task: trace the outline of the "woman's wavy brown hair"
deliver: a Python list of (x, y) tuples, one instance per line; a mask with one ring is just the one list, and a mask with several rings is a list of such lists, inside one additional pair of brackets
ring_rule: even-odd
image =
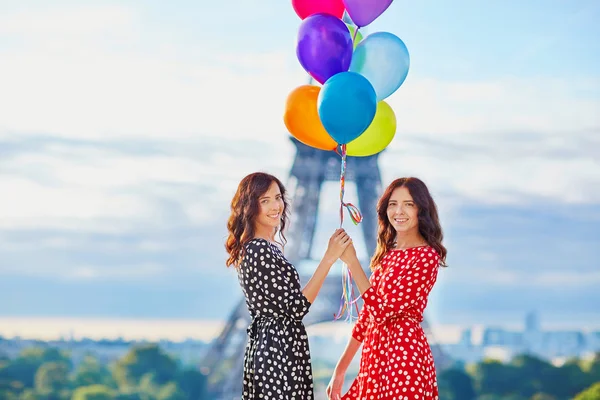
[(260, 172), (256, 172), (246, 176), (239, 184), (236, 192), (231, 202), (231, 213), (227, 223), (228, 235), (225, 246), (229, 256), (226, 263), (227, 267), (233, 266), (238, 267), (244, 255), (244, 245), (249, 241), (253, 239), (255, 235), (255, 219), (259, 211), (259, 200), (261, 196), (265, 194), (273, 182), (278, 185), (284, 202), (284, 209), (281, 215), (281, 220), (279, 229), (280, 243), (283, 248), (287, 241), (284, 234), (284, 230), (289, 221), (289, 205), (286, 196), (286, 192), (285, 188), (279, 179), (269, 174)]
[(440, 265), (446, 266), (446, 261), (447, 249), (442, 245), (443, 234), (438, 215), (437, 207), (427, 187), (424, 182), (417, 178), (411, 177), (395, 179), (385, 190), (377, 205), (378, 223), (378, 234), (376, 251), (372, 258), (370, 266), (372, 270), (378, 266), (385, 255), (389, 250), (393, 248), (397, 233), (389, 221), (387, 214), (388, 203), (394, 190), (401, 187), (406, 187), (418, 208), (418, 222), (419, 232), (430, 246), (436, 250), (440, 257)]

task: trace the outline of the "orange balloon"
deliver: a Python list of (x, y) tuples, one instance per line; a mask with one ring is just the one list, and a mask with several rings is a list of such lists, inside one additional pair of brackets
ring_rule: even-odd
[(333, 150), (337, 147), (337, 143), (329, 135), (322, 124), (318, 112), (317, 105), (317, 101), (321, 88), (317, 86), (309, 85), (302, 85), (292, 91), (287, 97), (284, 118), (284, 122), (289, 132), (297, 139), (306, 145), (323, 150)]

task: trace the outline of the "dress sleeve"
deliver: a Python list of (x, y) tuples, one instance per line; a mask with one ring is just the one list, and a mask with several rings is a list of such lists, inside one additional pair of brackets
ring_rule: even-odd
[(245, 257), (248, 269), (249, 287), (254, 289), (248, 293), (251, 302), (256, 305), (260, 313), (270, 313), (278, 311), (296, 320), (301, 320), (308, 312), (311, 304), (301, 291), (300, 283), (296, 274), (286, 273), (292, 266), (286, 267), (283, 260), (277, 257), (268, 241), (256, 240), (247, 244)]
[(383, 323), (389, 319), (422, 302), (427, 298), (437, 278), (439, 263), (439, 257), (435, 251), (430, 248), (417, 254), (414, 263), (406, 273), (400, 274), (389, 283), (383, 294), (378, 293), (373, 286), (363, 293), (364, 307), (373, 317), (376, 323)]
[(359, 313), (359, 317), (352, 330), (351, 334), (354, 339), (362, 343), (365, 337), (369, 322), (369, 317), (367, 312), (366, 307), (362, 307), (361, 311)]

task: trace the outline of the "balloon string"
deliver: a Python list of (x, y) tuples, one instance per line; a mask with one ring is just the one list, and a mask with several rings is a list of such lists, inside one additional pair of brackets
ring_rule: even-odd
[[(346, 312), (346, 321), (352, 321), (358, 318), (358, 305), (356, 304), (359, 298), (355, 293), (354, 287), (352, 281), (352, 276), (350, 271), (345, 263), (342, 267), (342, 293), (339, 310), (334, 316), (335, 321), (339, 319)], [(340, 229), (343, 224), (344, 214), (343, 210), (345, 206), (349, 212), (351, 219), (355, 225), (361, 222), (363, 217), (357, 207), (349, 203), (344, 203), (345, 185), (346, 161), (347, 152), (345, 144), (341, 144), (341, 154), (336, 150), (340, 155), (342, 160), (341, 164), (340, 187)], [(352, 305), (354, 305), (356, 310), (356, 317), (353, 313)]]
[[(342, 273), (342, 295), (340, 301), (340, 306), (336, 315), (334, 313), (334, 319), (337, 320), (341, 319), (342, 315), (346, 312), (346, 316), (345, 320), (351, 322), (357, 319), (359, 314), (358, 303), (359, 297), (355, 295), (355, 290), (352, 281), (352, 276), (348, 267), (344, 263)], [(356, 314), (352, 313), (356, 310)]]
[(354, 46), (356, 39), (359, 29), (359, 27), (356, 27), (355, 30), (352, 40)]
[(340, 228), (342, 227), (344, 218), (344, 214), (343, 212), (344, 206), (348, 211), (351, 219), (354, 224), (357, 225), (361, 222), (363, 218), (358, 208), (352, 204), (344, 202), (345, 186), (346, 160), (347, 153), (346, 152), (346, 144), (341, 144), (341, 156), (342, 160), (341, 164), (340, 187)]

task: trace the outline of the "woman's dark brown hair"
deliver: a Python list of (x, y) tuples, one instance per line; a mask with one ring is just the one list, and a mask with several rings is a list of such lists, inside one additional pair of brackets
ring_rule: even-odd
[(387, 211), (389, 200), (394, 190), (401, 187), (406, 187), (418, 208), (418, 222), (419, 232), (430, 246), (436, 250), (440, 257), (440, 264), (445, 266), (447, 251), (442, 242), (443, 238), (443, 234), (439, 220), (437, 207), (426, 185), (420, 179), (412, 177), (395, 179), (385, 190), (377, 205), (378, 223), (378, 234), (376, 251), (371, 261), (371, 269), (375, 269), (380, 263), (386, 253), (393, 248), (396, 237), (396, 231), (388, 220)]
[(229, 256), (226, 263), (227, 266), (238, 266), (244, 255), (244, 245), (249, 241), (253, 239), (255, 234), (255, 220), (260, 208), (259, 205), (259, 198), (266, 193), (270, 186), (274, 182), (278, 185), (284, 202), (284, 209), (281, 215), (281, 220), (279, 230), (282, 248), (287, 241), (283, 232), (289, 220), (289, 206), (286, 196), (286, 192), (285, 188), (279, 179), (267, 173), (257, 172), (249, 175), (242, 179), (231, 202), (231, 213), (227, 223), (228, 235), (225, 246)]

